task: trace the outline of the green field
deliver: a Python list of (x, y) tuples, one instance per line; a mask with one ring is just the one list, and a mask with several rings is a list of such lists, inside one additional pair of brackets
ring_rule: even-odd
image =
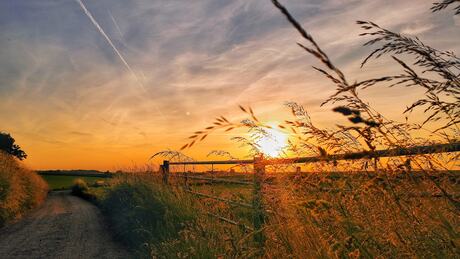
[(84, 181), (90, 185), (94, 183), (99, 180), (106, 181), (107, 179), (108, 178), (98, 177), (78, 176), (56, 175), (41, 175), (45, 180), (48, 184), (50, 189), (52, 190), (61, 189), (70, 189), (72, 186), (74, 181), (79, 178), (84, 180)]

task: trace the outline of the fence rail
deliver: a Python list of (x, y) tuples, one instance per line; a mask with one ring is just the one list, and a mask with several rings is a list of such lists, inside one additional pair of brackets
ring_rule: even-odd
[[(258, 156), (251, 160), (202, 161), (194, 161), (172, 162), (165, 160), (160, 167), (163, 177), (163, 181), (166, 185), (170, 176), (177, 177), (181, 177), (185, 179), (184, 183), (186, 188), (186, 192), (188, 192), (201, 197), (213, 199), (236, 206), (240, 206), (252, 209), (254, 211), (253, 222), (253, 228), (243, 225), (246, 229), (254, 231), (254, 240), (263, 247), (265, 238), (263, 232), (263, 228), (265, 221), (265, 210), (263, 206), (263, 193), (262, 189), (263, 185), (263, 179), (265, 172), (265, 166), (269, 165), (301, 163), (311, 163), (325, 161), (354, 160), (367, 158), (372, 159), (383, 157), (388, 157), (409, 156), (441, 153), (456, 152), (460, 152), (460, 142), (452, 142), (454, 143), (418, 146), (403, 148), (396, 148), (385, 150), (366, 151), (351, 153), (309, 157), (281, 158), (276, 158), (266, 159), (262, 156)], [(231, 200), (190, 190), (188, 179), (216, 182), (251, 185), (253, 186), (253, 193), (252, 204), (245, 203)], [(191, 176), (185, 171), (185, 165), (249, 165), (253, 165), (254, 171), (252, 182), (247, 182), (213, 177)], [(170, 174), (170, 165), (184, 165), (184, 174)], [(215, 217), (225, 222), (236, 225), (242, 225), (241, 223), (209, 212), (206, 213), (209, 215)]]
[(460, 142), (453, 142), (455, 143), (443, 144), (438, 144), (426, 146), (417, 146), (405, 148), (396, 148), (384, 150), (367, 151), (352, 153), (341, 154), (321, 156), (311, 157), (307, 157), (271, 159), (267, 163), (274, 164), (306, 163), (325, 161), (353, 160), (367, 158), (376, 158), (389, 157), (406, 156), (419, 155), (441, 153), (456, 152), (460, 151)]
[(200, 165), (225, 164), (235, 164), (239, 165), (244, 164), (253, 164), (254, 162), (254, 160), (228, 160), (222, 161), (216, 160), (218, 161), (193, 161), (175, 162), (170, 162), (170, 165), (185, 165), (183, 164), (190, 165)]
[(196, 176), (192, 176), (180, 174), (174, 174), (173, 177), (180, 177), (188, 179), (202, 180), (206, 180), (212, 182), (218, 182), (229, 183), (245, 185), (253, 185), (253, 183), (252, 182), (244, 181), (232, 180), (220, 178), (208, 177)]
[[(303, 163), (310, 163), (323, 161), (354, 160), (366, 158), (392, 157), (417, 155), (441, 153), (456, 152), (460, 151), (460, 142), (452, 142), (454, 143), (418, 146), (403, 148), (396, 148), (384, 150), (368, 151), (321, 156), (287, 158), (274, 158), (265, 160), (265, 164), (271, 164), (269, 165), (280, 164)], [(254, 160), (230, 160), (222, 161), (216, 160), (214, 161), (194, 161), (172, 162), (168, 163), (171, 165), (207, 165), (230, 164), (237, 165), (250, 164), (254, 164)]]
[(240, 226), (244, 227), (245, 229), (250, 231), (254, 231), (254, 229), (253, 228), (246, 225), (242, 223), (226, 218), (209, 212), (205, 213), (210, 216), (214, 217), (225, 222), (233, 225)]
[(235, 201), (223, 198), (198, 192), (187, 190), (186, 191), (186, 192), (203, 197), (209, 198), (221, 201), (229, 204), (234, 205), (240, 206), (253, 209), (254, 208), (251, 204)]

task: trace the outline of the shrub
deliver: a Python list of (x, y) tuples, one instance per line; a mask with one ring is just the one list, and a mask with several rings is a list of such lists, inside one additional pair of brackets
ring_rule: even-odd
[(42, 203), (46, 196), (48, 189), (48, 187), (44, 180), (34, 172), (25, 168), (15, 159), (10, 155), (0, 152), (0, 227), (5, 225), (9, 221), (17, 219), (24, 215), (26, 212)]
[(72, 196), (73, 195), (74, 195), (86, 200), (93, 202), (97, 202), (97, 198), (95, 193), (91, 191), (88, 185), (83, 179), (79, 178), (77, 178), (74, 182), (74, 184), (71, 189)]
[(79, 178), (75, 180), (71, 190), (73, 195), (80, 196), (84, 193), (89, 190), (87, 183), (83, 180), (83, 179)]

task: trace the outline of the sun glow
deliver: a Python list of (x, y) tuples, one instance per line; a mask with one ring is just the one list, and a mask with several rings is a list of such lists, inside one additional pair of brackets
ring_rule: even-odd
[(262, 135), (255, 140), (255, 142), (258, 146), (259, 150), (265, 155), (272, 157), (277, 157), (281, 155), (283, 151), (287, 146), (288, 136), (284, 133), (278, 130), (270, 124), (269, 125), (273, 127), (265, 129), (267, 134)]

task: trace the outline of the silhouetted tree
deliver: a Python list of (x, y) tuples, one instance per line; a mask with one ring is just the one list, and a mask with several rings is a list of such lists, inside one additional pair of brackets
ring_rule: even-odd
[(27, 154), (22, 150), (21, 149), (19, 145), (15, 144), (15, 140), (9, 133), (1, 132), (0, 133), (0, 150), (5, 152), (16, 157), (20, 160), (27, 158)]

